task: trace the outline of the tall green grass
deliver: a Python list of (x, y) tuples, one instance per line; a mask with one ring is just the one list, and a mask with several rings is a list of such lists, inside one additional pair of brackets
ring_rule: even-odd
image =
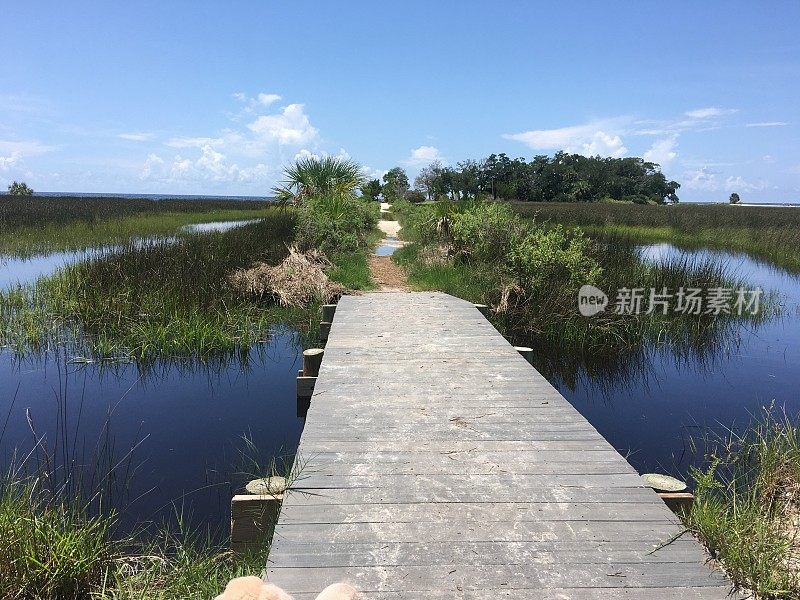
[(594, 237), (612, 236), (617, 238), (624, 237), (636, 242), (670, 242), (682, 247), (693, 248), (712, 248), (746, 253), (756, 258), (770, 262), (795, 272), (800, 271), (800, 209), (790, 208), (717, 205), (679, 205), (661, 206), (596, 203), (530, 203), (520, 202), (512, 205), (517, 212), (526, 217), (535, 217), (537, 221), (579, 226)]
[(707, 546), (714, 557), (721, 561), (726, 571), (737, 583), (756, 592), (760, 598), (800, 598), (800, 456), (800, 430), (795, 421), (787, 416), (767, 413), (742, 433), (731, 432), (726, 439), (711, 440), (710, 466), (706, 471), (694, 470), (696, 488), (693, 508), (685, 517), (686, 524)]
[(2, 195), (0, 199), (0, 231), (5, 233), (19, 229), (52, 225), (64, 225), (80, 222), (96, 224), (105, 221), (147, 214), (186, 213), (199, 213), (221, 211), (240, 211), (263, 210), (271, 204), (265, 201), (248, 201), (225, 199), (176, 199), (154, 200), (139, 198), (104, 197), (40, 196), (19, 197)]
[(0, 294), (0, 344), (20, 349), (46, 350), (64, 344), (74, 348), (74, 353), (100, 357), (131, 356), (141, 360), (168, 356), (205, 356), (217, 352), (241, 351), (265, 339), (276, 323), (291, 321), (302, 329), (312, 308), (305, 311), (287, 310), (268, 303), (261, 304), (242, 299), (230, 285), (229, 278), (234, 271), (260, 261), (275, 264), (283, 258), (293, 237), (295, 220), (293, 213), (273, 210), (261, 221), (221, 233), (190, 234), (175, 241), (163, 240), (141, 245), (131, 245), (119, 252), (68, 266), (53, 276), (41, 279), (35, 284)]
[[(415, 242), (395, 254), (395, 260), (407, 270), (410, 284), (418, 289), (436, 289), (493, 307), (492, 321), (507, 337), (518, 344), (547, 349), (553, 356), (578, 358), (578, 363), (600, 357), (616, 357), (620, 352), (635, 353), (648, 344), (673, 348), (677, 352), (708, 352), (719, 348), (723, 339), (731, 339), (733, 317), (706, 315), (658, 314), (616, 315), (610, 309), (589, 319), (580, 315), (577, 302), (578, 283), (569, 280), (569, 270), (560, 267), (563, 261), (592, 265), (592, 283), (607, 293), (612, 302), (620, 288), (669, 289), (688, 288), (747, 287), (728, 273), (724, 265), (708, 260), (684, 258), (651, 262), (643, 260), (633, 244), (625, 239), (606, 237), (589, 244), (581, 243), (580, 256), (573, 249), (558, 255), (558, 248), (551, 254), (536, 247), (538, 238), (527, 238), (528, 232), (543, 227), (536, 222), (509, 217), (501, 210), (442, 203), (435, 207), (417, 207), (401, 202), (396, 208), (403, 222), (403, 235)], [(520, 244), (510, 239), (534, 239), (526, 271), (520, 274), (508, 257)], [(563, 367), (565, 380), (574, 378), (575, 359), (550, 365), (550, 371)], [(742, 316), (754, 324), (764, 316)], [(553, 241), (544, 236), (540, 245)]]
[[(268, 547), (243, 555), (234, 555), (210, 533), (191, 529), (179, 518), (177, 525), (138, 532), (120, 537), (114, 535), (118, 515), (95, 496), (88, 502), (84, 496), (68, 493), (66, 487), (50, 490), (46, 482), (53, 474), (39, 469), (34, 475), (24, 477), (14, 472), (0, 478), (0, 599), (5, 600), (58, 600), (79, 599), (112, 600), (198, 598), (211, 598), (218, 594), (230, 579), (238, 576), (259, 574), (266, 563)], [(71, 466), (68, 477), (80, 476), (78, 466)]]
[(274, 208), (252, 208), (233, 210), (227, 209), (205, 210), (201, 212), (166, 212), (133, 214), (93, 221), (78, 219), (64, 223), (46, 222), (33, 226), (24, 226), (13, 229), (0, 229), (0, 253), (22, 258), (34, 255), (60, 251), (79, 251), (89, 248), (129, 243), (143, 238), (181, 235), (181, 227), (191, 224), (253, 219), (268, 217)]

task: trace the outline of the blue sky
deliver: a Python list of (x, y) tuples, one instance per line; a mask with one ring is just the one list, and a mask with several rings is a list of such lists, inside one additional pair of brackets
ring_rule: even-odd
[(732, 190), (752, 201), (800, 201), (800, 37), (800, 2), (473, 2), (469, 1), (327, 2), (252, 0), (248, 2), (24, 2), (0, 0), (3, 28), (0, 49), (0, 187), (22, 178), (38, 191), (229, 194), (265, 194), (280, 177), (281, 167), (301, 154), (347, 154), (377, 175), (398, 164), (412, 173), (435, 158), (447, 163), (503, 152), (515, 157), (566, 151), (615, 156), (643, 156), (661, 164), (666, 175), (682, 183), (682, 200), (725, 200)]

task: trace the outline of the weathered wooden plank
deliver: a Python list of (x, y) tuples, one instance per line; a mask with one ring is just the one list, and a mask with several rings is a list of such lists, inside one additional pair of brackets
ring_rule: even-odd
[[(306, 467), (306, 473), (322, 471), (342, 475), (372, 476), (402, 473), (420, 475), (458, 475), (469, 471), (472, 475), (511, 474), (566, 474), (575, 475), (632, 473), (633, 469), (616, 460), (560, 461), (562, 462), (538, 460), (537, 462), (512, 459), (506, 461), (494, 459), (484, 456), (467, 456), (456, 454), (445, 460), (406, 459), (388, 462), (370, 461), (346, 462), (342, 460), (325, 460), (315, 457), (312, 463)], [(588, 455), (601, 454), (597, 452)]]
[[(659, 587), (658, 589), (628, 586), (615, 588), (539, 588), (534, 590), (528, 589), (457, 589), (438, 590), (406, 588), (402, 591), (371, 591), (368, 595), (369, 600), (418, 600), (422, 598), (427, 600), (596, 600), (600, 597), (604, 600), (734, 600), (745, 597), (735, 593), (730, 593), (730, 585), (703, 587)], [(315, 600), (317, 593), (294, 593), (295, 600)]]
[(311, 459), (318, 453), (327, 452), (379, 451), (383, 450), (393, 452), (438, 452), (501, 451), (562, 450), (607, 452), (610, 447), (608, 443), (601, 439), (577, 440), (468, 440), (461, 439), (451, 440), (416, 440), (394, 439), (378, 441), (334, 440), (316, 440), (311, 444), (304, 438), (301, 442), (298, 454)]
[[(598, 564), (554, 564), (540, 563), (524, 565), (494, 565), (482, 567), (451, 565), (368, 567), (363, 566), (341, 569), (337, 567), (294, 568), (286, 567), (280, 570), (281, 584), (296, 592), (313, 592), (340, 578), (347, 578), (359, 589), (367, 593), (376, 591), (433, 590), (514, 589), (538, 590), (552, 587), (595, 588), (600, 589), (623, 587), (659, 588), (680, 583), (685, 586), (718, 588), (726, 582), (723, 576), (711, 572), (701, 564), (677, 563)], [(651, 589), (652, 598), (659, 598), (658, 593)], [(421, 596), (409, 594), (408, 598)]]
[(649, 541), (655, 544), (668, 543), (680, 529), (671, 521), (619, 521), (505, 521), (454, 523), (421, 522), (411, 523), (333, 523), (313, 524), (301, 523), (289, 524), (280, 520), (275, 530), (275, 539), (286, 537), (297, 542), (309, 543), (322, 540), (338, 543), (351, 542), (411, 542), (423, 539), (434, 542), (495, 541), (545, 541), (559, 539), (590, 542), (615, 541)]
[(437, 503), (433, 504), (411, 503), (362, 504), (354, 505), (329, 505), (321, 512), (319, 504), (290, 504), (284, 507), (281, 516), (284, 523), (371, 523), (394, 522), (474, 521), (491, 522), (570, 520), (595, 521), (664, 521), (663, 508), (655, 502), (625, 503), (598, 502), (594, 503), (507, 503), (487, 502), (483, 503)]
[(490, 541), (486, 542), (462, 542), (458, 544), (447, 542), (389, 542), (380, 544), (319, 542), (311, 544), (300, 543), (281, 538), (273, 543), (274, 555), (291, 567), (417, 566), (459, 564), (466, 566), (501, 565), (524, 565), (540, 563), (602, 564), (619, 562), (630, 564), (638, 562), (692, 562), (700, 564), (706, 560), (702, 550), (693, 539), (678, 540), (669, 545), (660, 547), (647, 542), (637, 541), (588, 543), (583, 541), (523, 542)]
[(389, 473), (381, 475), (344, 475), (333, 473), (318, 472), (310, 473), (301, 479), (293, 486), (297, 489), (336, 489), (359, 488), (374, 489), (378, 487), (392, 489), (417, 490), (424, 487), (435, 489), (456, 489), (458, 484), (477, 489), (495, 489), (502, 486), (508, 486), (521, 496), (551, 487), (568, 488), (599, 488), (605, 490), (612, 488), (644, 488), (641, 478), (634, 473), (610, 473), (579, 475), (555, 474), (502, 474), (480, 475), (469, 473), (457, 475)]
[[(458, 502), (476, 503), (487, 502), (514, 502), (520, 500), (521, 493), (514, 489), (506, 486), (495, 486), (473, 487), (458, 490), (420, 486), (412, 489), (397, 487), (382, 487), (377, 489), (361, 488), (323, 488), (303, 487), (303, 482), (299, 480), (287, 494), (285, 504), (348, 504), (423, 503), (428, 504)], [(554, 487), (525, 492), (524, 499), (531, 502), (542, 503), (553, 502), (560, 503), (593, 503), (604, 502), (617, 503), (650, 502), (663, 506), (663, 502), (649, 489), (639, 488), (618, 488)], [(672, 514), (664, 506), (666, 519)]]

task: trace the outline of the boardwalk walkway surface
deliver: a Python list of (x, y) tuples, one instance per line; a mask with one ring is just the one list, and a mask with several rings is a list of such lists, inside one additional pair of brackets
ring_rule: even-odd
[(538, 373), (508, 343), (470, 303), (441, 293), (386, 293), (344, 298), (339, 302), (299, 448), (299, 460), (307, 462), (303, 474), (286, 495), (269, 557), (268, 576), (300, 600), (310, 598), (334, 580), (348, 579), (369, 599), (581, 599), (598, 598), (697, 599), (726, 598), (730, 587), (722, 575), (706, 566), (703, 548), (687, 534), (654, 492), (643, 487), (637, 474), (597, 431)]

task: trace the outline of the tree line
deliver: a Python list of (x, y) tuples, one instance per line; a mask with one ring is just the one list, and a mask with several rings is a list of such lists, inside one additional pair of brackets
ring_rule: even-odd
[(554, 156), (538, 155), (528, 162), (523, 158), (511, 158), (504, 154), (493, 154), (482, 160), (465, 160), (452, 167), (435, 162), (422, 169), (416, 178), (412, 190), (407, 174), (398, 166), (385, 173), (382, 181), (375, 179), (368, 182), (362, 187), (362, 194), (377, 200), (381, 195), (388, 201), (402, 197), (412, 201), (435, 200), (439, 199), (466, 200), (488, 197), (495, 199), (546, 202), (577, 202), (609, 199), (642, 203), (677, 203), (680, 184), (665, 177), (657, 164), (636, 157), (620, 158), (587, 157), (558, 151)]

